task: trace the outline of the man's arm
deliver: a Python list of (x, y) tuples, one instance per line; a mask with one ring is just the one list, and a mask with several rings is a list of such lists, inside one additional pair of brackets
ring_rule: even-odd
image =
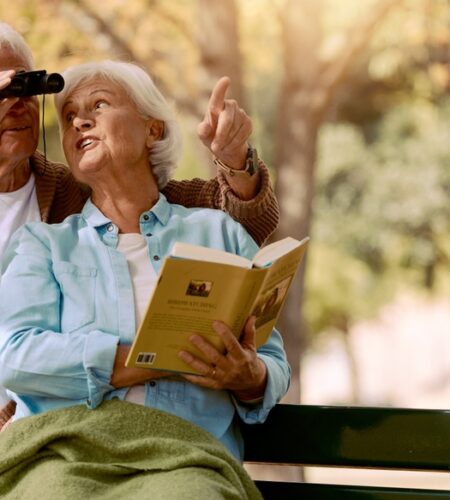
[(189, 207), (200, 207), (221, 209), (227, 212), (244, 226), (258, 244), (262, 244), (277, 227), (279, 218), (279, 207), (272, 188), (267, 168), (262, 161), (251, 155), (252, 149), (248, 141), (252, 130), (252, 121), (235, 100), (225, 98), (230, 82), (229, 77), (223, 77), (217, 83), (212, 92), (204, 118), (198, 127), (199, 138), (211, 152), (218, 169), (216, 178), (209, 180), (194, 179), (190, 181), (171, 181), (163, 191), (169, 201)]
[(253, 199), (246, 201), (241, 199), (235, 193), (228, 182), (226, 175), (219, 171), (216, 178), (207, 180), (198, 178), (190, 180), (177, 181), (171, 180), (163, 190), (163, 192), (169, 201), (189, 207), (200, 207), (220, 209), (226, 212), (233, 218), (242, 224), (259, 246), (272, 234), (279, 222), (279, 207), (271, 185), (268, 169), (263, 162), (259, 159), (259, 174), (261, 178), (261, 183), (259, 191)]

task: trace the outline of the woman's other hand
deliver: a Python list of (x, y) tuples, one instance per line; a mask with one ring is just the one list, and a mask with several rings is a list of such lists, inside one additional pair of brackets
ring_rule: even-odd
[(203, 361), (186, 351), (180, 351), (179, 356), (182, 360), (202, 375), (183, 375), (186, 379), (195, 384), (204, 387), (216, 389), (226, 389), (233, 392), (236, 398), (244, 402), (260, 398), (264, 395), (267, 379), (267, 369), (265, 364), (257, 355), (255, 341), (255, 323), (256, 319), (253, 315), (246, 322), (240, 340), (236, 339), (229, 327), (225, 324), (218, 321), (214, 322), (213, 327), (224, 343), (226, 350), (223, 355), (201, 336), (195, 334), (190, 337), (192, 344), (203, 353), (208, 361)]
[(123, 345), (118, 345), (115, 358), (112, 376), (111, 377), (110, 382), (115, 388), (128, 387), (135, 385), (140, 384), (152, 379), (156, 379), (171, 375), (169, 372), (162, 371), (143, 368), (127, 367), (124, 365), (131, 346)]

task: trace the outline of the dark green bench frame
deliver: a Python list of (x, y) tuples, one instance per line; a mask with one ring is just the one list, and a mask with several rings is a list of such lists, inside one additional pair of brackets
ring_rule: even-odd
[[(242, 425), (245, 447), (245, 461), (250, 463), (382, 469), (450, 472), (450, 410), (435, 410), (297, 405), (280, 405), (275, 406), (264, 424)], [(450, 499), (450, 490), (439, 490), (317, 484), (276, 481), (255, 481), (266, 500), (281, 500), (297, 498), (308, 500), (403, 500)]]

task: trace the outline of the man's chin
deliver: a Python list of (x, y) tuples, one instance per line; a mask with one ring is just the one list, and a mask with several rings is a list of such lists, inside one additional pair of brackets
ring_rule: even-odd
[(34, 138), (23, 138), (15, 140), (4, 140), (3, 141), (4, 137), (0, 137), (0, 158), (8, 158), (16, 161), (19, 159), (27, 159), (31, 157), (36, 151), (38, 143)]

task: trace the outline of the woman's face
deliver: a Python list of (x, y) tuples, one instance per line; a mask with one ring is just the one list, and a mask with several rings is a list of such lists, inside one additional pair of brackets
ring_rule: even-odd
[(74, 175), (80, 180), (89, 184), (93, 177), (104, 174), (111, 176), (129, 173), (135, 174), (139, 169), (144, 169), (148, 172), (150, 168), (148, 158), (150, 148), (155, 139), (153, 124), (158, 121), (153, 119), (145, 120), (138, 113), (136, 106), (121, 86), (101, 77), (94, 77), (79, 83), (67, 97), (62, 106), (62, 142), (65, 155)]

